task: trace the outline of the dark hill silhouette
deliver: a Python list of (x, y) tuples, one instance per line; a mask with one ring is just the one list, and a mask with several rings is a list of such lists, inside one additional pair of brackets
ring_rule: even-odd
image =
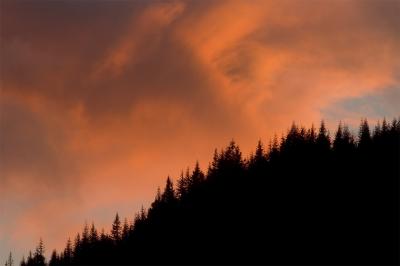
[[(110, 233), (98, 232), (94, 225), (85, 225), (83, 232), (68, 242), (64, 251), (52, 253), (48, 265), (129, 264), (329, 264), (387, 265), (399, 263), (399, 234), (400, 120), (394, 120), (390, 125), (384, 120), (382, 125), (378, 124), (371, 133), (367, 121), (363, 119), (356, 142), (346, 126), (340, 124), (335, 135), (331, 137), (322, 122), (319, 130), (300, 128), (294, 124), (279, 143), (276, 136), (266, 151), (260, 141), (254, 154), (247, 159), (243, 158), (239, 148), (233, 141), (221, 152), (215, 151), (214, 158), (205, 174), (196, 163), (193, 170), (181, 174), (175, 188), (169, 176), (163, 191), (159, 189), (155, 199), (148, 210), (143, 209), (135, 216), (133, 225), (121, 220), (117, 213)], [(42, 241), (35, 253), (20, 265), (44, 265)]]

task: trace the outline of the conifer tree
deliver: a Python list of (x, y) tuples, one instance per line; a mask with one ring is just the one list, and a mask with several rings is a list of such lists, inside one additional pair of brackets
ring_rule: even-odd
[(87, 223), (86, 221), (83, 229), (81, 242), (82, 248), (83, 249), (84, 249), (88, 246), (89, 242), (89, 228)]
[(359, 141), (358, 143), (359, 149), (364, 150), (369, 148), (371, 144), (371, 136), (369, 126), (366, 118), (361, 121), (359, 132)]
[(379, 121), (378, 121), (374, 129), (373, 133), (373, 137), (372, 137), (375, 142), (379, 140), (381, 136), (382, 132), (381, 131), (381, 126)]
[(141, 206), (140, 217), (143, 221), (144, 220), (147, 218), (146, 211), (143, 205)]
[(278, 159), (279, 151), (279, 147), (278, 138), (276, 134), (275, 134), (272, 141), (271, 140), (269, 146), (268, 157), (269, 161), (274, 162)]
[(266, 153), (265, 155), (264, 147), (260, 139), (257, 144), (257, 146), (254, 157), (254, 163), (256, 164), (260, 164), (260, 165), (266, 162)]
[(111, 235), (113, 240), (116, 242), (117, 242), (122, 239), (121, 238), (122, 233), (121, 230), (121, 222), (118, 213), (117, 213), (115, 217), (114, 221), (112, 225)]
[(36, 264), (35, 263), (33, 259), (33, 256), (31, 251), (29, 251), (29, 254), (27, 258), (27, 266), (31, 266)]
[(320, 126), (318, 135), (316, 141), (316, 143), (320, 152), (328, 152), (330, 148), (330, 139), (329, 134), (325, 126), (325, 123), (322, 119)]
[(231, 141), (223, 154), (223, 161), (228, 162), (232, 165), (242, 167), (243, 163), (242, 156), (242, 154), (239, 148), (236, 144), (234, 140), (231, 140)]
[(307, 144), (311, 145), (315, 144), (317, 136), (316, 137), (316, 132), (314, 124), (313, 123), (311, 127), (307, 132)]
[(5, 262), (5, 266), (13, 266), (14, 264), (13, 257), (12, 259), (12, 254), (10, 251), (7, 261)]
[(124, 221), (122, 229), (122, 239), (127, 239), (129, 234), (129, 226), (127, 218), (125, 218)]
[(343, 135), (342, 137), (344, 141), (344, 143), (354, 145), (354, 139), (347, 125), (346, 124), (343, 128)]
[(341, 121), (338, 126), (337, 132), (336, 132), (334, 141), (333, 142), (333, 149), (336, 151), (340, 150), (343, 142), (343, 133)]
[(60, 264), (59, 258), (57, 254), (56, 250), (53, 250), (52, 254), (51, 255), (50, 261), (49, 262), (49, 266), (56, 266)]
[(204, 175), (200, 168), (199, 163), (200, 162), (196, 161), (195, 167), (193, 171), (191, 176), (190, 177), (188, 184), (188, 188), (191, 189), (196, 189), (204, 180)]
[(219, 154), (217, 149), (215, 149), (214, 152), (212, 161), (208, 168), (207, 175), (208, 177), (212, 179), (219, 170), (220, 164), (219, 166), (220, 159), (223, 153)]
[(92, 222), (90, 230), (89, 240), (91, 244), (96, 243), (98, 240), (98, 233), (96, 228), (95, 227), (94, 223)]
[(177, 187), (177, 196), (181, 199), (183, 199), (185, 196), (188, 190), (188, 184), (187, 180), (183, 174), (183, 171), (182, 171), (178, 180)]
[(45, 261), (44, 253), (45, 251), (44, 247), (43, 240), (40, 238), (38, 246), (36, 248), (33, 259), (34, 264), (40, 266), (44, 266), (46, 264)]
[(385, 118), (384, 118), (382, 122), (382, 124), (381, 131), (382, 135), (386, 135), (389, 130), (389, 127), (387, 122)]
[(267, 162), (267, 156), (264, 150), (264, 147), (260, 139), (257, 144), (256, 150), (254, 156), (251, 156), (248, 162), (248, 168), (252, 173), (252, 175), (256, 174), (257, 175), (262, 176), (263, 173), (265, 169)]
[(27, 264), (24, 256), (23, 256), (21, 261), (20, 266), (27, 266)]
[(72, 263), (73, 253), (72, 245), (71, 240), (72, 239), (68, 238), (66, 246), (64, 250), (64, 255), (63, 253), (64, 257), (63, 255), (64, 259), (64, 262), (68, 265)]
[(102, 242), (106, 241), (108, 237), (107, 236), (103, 227), (100, 234), (100, 239)]
[(162, 201), (165, 203), (172, 203), (176, 201), (175, 192), (173, 186), (173, 184), (169, 176), (167, 178), (166, 185), (164, 191), (162, 195)]
[(391, 131), (394, 137), (395, 135), (396, 137), (397, 132), (398, 134), (400, 130), (400, 117), (398, 121), (395, 117), (392, 121)]
[[(162, 202), (162, 196), (160, 187), (158, 187), (157, 190), (155, 198), (155, 200), (151, 203), (151, 207), (149, 211), (149, 216), (152, 216), (157, 210)], [(136, 216), (134, 220), (134, 226), (136, 223)], [(138, 214), (137, 216), (139, 216)]]
[(81, 250), (81, 240), (79, 232), (75, 238), (74, 243), (74, 250), (73, 254), (75, 259), (76, 259), (80, 256)]

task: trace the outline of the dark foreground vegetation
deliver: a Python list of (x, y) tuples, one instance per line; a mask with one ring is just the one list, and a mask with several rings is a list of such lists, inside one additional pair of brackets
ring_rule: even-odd
[[(60, 252), (54, 251), (48, 261), (48, 265), (117, 264), (275, 264), (349, 264), (372, 265), (399, 264), (399, 205), (400, 153), (400, 120), (393, 120), (390, 124), (385, 121), (370, 131), (367, 121), (363, 119), (357, 138), (353, 137), (346, 126), (340, 125), (331, 138), (322, 122), (319, 130), (300, 128), (293, 124), (287, 135), (278, 140), (274, 139), (266, 149), (259, 143), (254, 154), (244, 160), (238, 146), (232, 141), (223, 151), (216, 152), (207, 172), (203, 173), (197, 163), (193, 170), (182, 173), (175, 187), (168, 177), (164, 190), (158, 192), (150, 208), (137, 214), (132, 224), (116, 216), (110, 233), (98, 232), (94, 225), (84, 227), (83, 232), (67, 242), (65, 249)], [(41, 241), (35, 252), (22, 261), (21, 265), (43, 265), (47, 263), (43, 255), (44, 247)]]

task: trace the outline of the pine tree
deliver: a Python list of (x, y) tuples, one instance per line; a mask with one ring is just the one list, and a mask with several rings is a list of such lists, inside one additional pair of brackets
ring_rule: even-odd
[(313, 123), (311, 127), (307, 132), (307, 142), (310, 146), (311, 143), (311, 145), (315, 144), (317, 136), (316, 135), (315, 127)]
[[(154, 213), (155, 210), (157, 210), (162, 202), (162, 196), (161, 191), (159, 186), (157, 189), (157, 191), (156, 196), (154, 201), (152, 202), (150, 211), (148, 212), (150, 212), (150, 216), (151, 216), (153, 212)], [(134, 223), (135, 225), (135, 220)]]
[(86, 246), (89, 242), (89, 228), (87, 222), (85, 222), (85, 223), (82, 234), (82, 245)]
[(121, 222), (118, 213), (117, 213), (115, 217), (114, 221), (112, 225), (111, 235), (113, 240), (116, 242), (117, 242), (122, 239), (121, 238), (122, 233), (121, 230)]
[(371, 135), (367, 119), (362, 119), (361, 122), (359, 132), (359, 140), (358, 145), (359, 149), (364, 150), (368, 149), (370, 147), (371, 143)]
[(21, 261), (20, 266), (27, 266), (27, 264), (24, 256), (23, 256)]
[(42, 265), (44, 266), (45, 264), (45, 260), (44, 253), (45, 251), (43, 241), (40, 237), (40, 239), (39, 243), (35, 251), (33, 259), (35, 265), (42, 266)]
[(60, 264), (59, 258), (57, 254), (56, 250), (53, 250), (52, 254), (51, 255), (50, 261), (49, 262), (49, 266), (55, 266)]
[(372, 137), (375, 142), (379, 140), (381, 136), (381, 126), (379, 121), (378, 121), (374, 129), (373, 133), (373, 137)]
[(29, 254), (27, 258), (27, 266), (31, 266), (36, 264), (35, 263), (33, 259), (33, 256), (31, 251), (29, 251)]
[(349, 129), (347, 125), (344, 125), (343, 130), (343, 135), (342, 137), (345, 143), (352, 144), (354, 144), (354, 139), (352, 134), (351, 134)]
[(223, 154), (223, 161), (228, 162), (233, 165), (241, 167), (243, 166), (242, 154), (239, 148), (236, 144), (234, 140), (231, 140), (231, 141)]
[(317, 137), (316, 142), (318, 149), (318, 151), (322, 153), (322, 154), (326, 154), (330, 149), (330, 140), (329, 133), (326, 128), (325, 125), (324, 121), (322, 120), (320, 125), (319, 132)]
[(127, 218), (126, 219), (125, 217), (124, 222), (122, 229), (122, 239), (126, 240), (128, 238), (129, 234), (129, 226)]
[(162, 201), (165, 203), (172, 203), (176, 201), (175, 192), (173, 186), (173, 184), (169, 176), (167, 178), (166, 185), (164, 191), (162, 195)]
[(343, 140), (343, 133), (341, 121), (338, 126), (337, 133), (336, 131), (335, 138), (333, 144), (333, 149), (336, 150), (340, 149), (340, 146)]
[(256, 161), (260, 161), (264, 159), (265, 157), (263, 145), (260, 139), (257, 144), (256, 153), (255, 151), (255, 156), (254, 156)]
[(64, 262), (67, 264), (71, 264), (73, 256), (73, 253), (71, 240), (72, 239), (68, 238), (66, 246), (64, 250)]
[(14, 261), (13, 263), (13, 261), (12, 254), (10, 251), (9, 256), (6, 262), (5, 261), (5, 266), (13, 266)]
[(208, 168), (207, 175), (210, 179), (213, 179), (215, 175), (219, 170), (220, 164), (220, 158), (222, 157), (222, 153), (220, 154), (219, 154), (217, 149), (214, 150), (213, 159), (211, 163)]
[(102, 228), (100, 235), (100, 241), (104, 242), (105, 241), (109, 238), (108, 237), (105, 232), (104, 228)]
[(276, 134), (275, 134), (272, 141), (270, 141), (269, 146), (268, 156), (267, 156), (269, 161), (272, 162), (276, 162), (278, 160), (279, 154), (279, 147), (278, 138)]
[(254, 163), (257, 164), (262, 164), (266, 162), (266, 155), (264, 149), (264, 147), (260, 139), (257, 144), (257, 146), (254, 157)]
[(382, 135), (386, 135), (389, 130), (389, 127), (387, 122), (385, 118), (384, 118), (382, 122), (382, 124), (381, 131)]
[(96, 228), (95, 227), (94, 223), (92, 222), (90, 230), (89, 240), (91, 244), (93, 244), (97, 242), (98, 240), (98, 233)]
[(155, 198), (155, 202), (160, 202), (162, 199), (161, 190), (159, 186), (157, 189), (156, 197)]
[(396, 118), (392, 120), (391, 130), (390, 130), (394, 136), (399, 132), (400, 128), (400, 119), (399, 117), (399, 122)]
[(134, 230), (136, 230), (137, 231), (139, 227), (140, 227), (142, 222), (141, 217), (139, 213), (135, 213), (134, 220), (134, 227), (133, 225)]
[(80, 255), (81, 251), (81, 240), (79, 232), (75, 238), (74, 243), (74, 250), (73, 255), (75, 259), (78, 259)]
[(290, 150), (292, 150), (298, 146), (298, 142), (300, 138), (300, 133), (297, 125), (293, 122), (291, 127), (286, 137), (285, 146)]
[(188, 181), (184, 176), (182, 171), (178, 180), (177, 189), (177, 196), (181, 199), (183, 199), (187, 193), (188, 191)]
[(140, 215), (140, 219), (143, 220), (145, 220), (147, 218), (146, 211), (144, 208), (143, 204), (141, 207)]
[(195, 167), (189, 180), (188, 185), (189, 190), (198, 188), (200, 185), (204, 180), (204, 175), (200, 168), (199, 163), (200, 162), (196, 161)]

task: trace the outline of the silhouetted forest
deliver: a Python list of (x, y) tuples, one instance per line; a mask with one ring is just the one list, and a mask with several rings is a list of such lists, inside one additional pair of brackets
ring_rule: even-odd
[(198, 164), (182, 173), (175, 184), (168, 176), (164, 189), (158, 190), (154, 201), (148, 209), (143, 208), (134, 218), (132, 223), (116, 215), (110, 232), (98, 231), (93, 224), (84, 226), (83, 231), (67, 241), (65, 249), (60, 252), (54, 251), (47, 261), (44, 256), (44, 246), (41, 240), (35, 252), (22, 261), (21, 266), (48, 265), (131, 264), (354, 264), (370, 265), (399, 264), (399, 190), (400, 168), (400, 120), (394, 119), (390, 124), (385, 120), (370, 130), (367, 120), (362, 120), (358, 134), (355, 138), (345, 125), (340, 124), (334, 135), (330, 136), (323, 122), (317, 130), (313, 127), (307, 129), (293, 124), (287, 134), (279, 139), (275, 137), (266, 148), (259, 142), (254, 153), (248, 158), (244, 159), (237, 144), (233, 141), (223, 150), (215, 151), (213, 159), (206, 172), (202, 171)]

